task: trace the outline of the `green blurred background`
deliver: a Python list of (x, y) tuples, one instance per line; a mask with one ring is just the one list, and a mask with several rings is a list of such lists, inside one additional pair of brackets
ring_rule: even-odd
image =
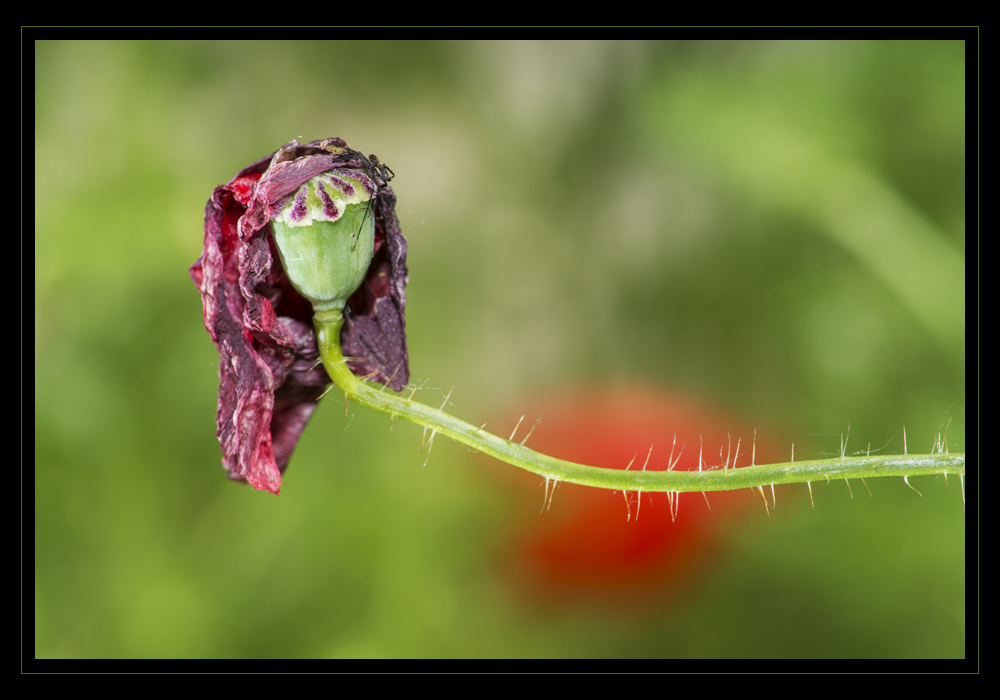
[(407, 319), (412, 374), (430, 404), (456, 382), (452, 412), (468, 421), (516, 421), (524, 397), (557, 396), (567, 388), (637, 383), (667, 393), (682, 392), (795, 442), (797, 459), (831, 455), (850, 420), (852, 448), (901, 452), (904, 423), (910, 452), (928, 452), (946, 421), (951, 451), (965, 450), (965, 43), (891, 43), (410, 43), (278, 42), (40, 42), (35, 44), (35, 653), (37, 657), (702, 656), (960, 657), (965, 655), (965, 521), (957, 480), (913, 479), (922, 499), (898, 480), (869, 480), (874, 497), (824, 485), (811, 512), (804, 488), (767, 517), (761, 507), (730, 530), (719, 558), (693, 575), (680, 601), (665, 596), (637, 617), (582, 600), (538, 608), (510, 585), (498, 555), (525, 512), (524, 493), (484, 474), (509, 469), (441, 439), (424, 468), (418, 428), (358, 409), (342, 423), (343, 403), (336, 389), (320, 406), (292, 459), (278, 498), (225, 480), (214, 430), (218, 363), (187, 268), (201, 252), (203, 205), (214, 187), (287, 141), (338, 136), (393, 167), (400, 220), (410, 245)]

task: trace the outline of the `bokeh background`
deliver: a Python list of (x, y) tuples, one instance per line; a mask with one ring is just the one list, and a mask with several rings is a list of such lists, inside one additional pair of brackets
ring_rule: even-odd
[(928, 452), (946, 424), (950, 450), (965, 450), (965, 43), (953, 42), (582, 43), (272, 42), (40, 42), (35, 44), (35, 656), (40, 657), (563, 657), (963, 657), (965, 653), (965, 517), (957, 479), (912, 478), (922, 497), (896, 479), (853, 483), (813, 484), (815, 512), (804, 486), (780, 488), (769, 511), (756, 494), (686, 496), (676, 523), (665, 500), (631, 497), (560, 485), (542, 514), (543, 480), (438, 438), (428, 460), (419, 428), (359, 409), (347, 412), (336, 389), (319, 406), (274, 497), (225, 480), (214, 432), (218, 363), (187, 268), (201, 252), (203, 205), (214, 187), (285, 142), (338, 136), (393, 167), (401, 226), (409, 239), (408, 338), (417, 398), (436, 405), (454, 384), (450, 411), (504, 435), (527, 413), (520, 435), (541, 416), (528, 445), (618, 468), (655, 443), (652, 467), (664, 468), (674, 432), (692, 460), (701, 434), (707, 460), (717, 464), (725, 436), (742, 437), (741, 464), (755, 428), (760, 459), (832, 457), (850, 421), (849, 451), (903, 452)]

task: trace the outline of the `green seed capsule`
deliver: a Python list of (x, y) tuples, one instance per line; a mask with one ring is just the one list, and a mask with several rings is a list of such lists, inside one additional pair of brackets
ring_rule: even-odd
[(312, 303), (315, 311), (341, 310), (363, 281), (373, 256), (375, 218), (370, 211), (371, 199), (367, 177), (348, 168), (325, 173), (310, 180), (299, 189), (271, 222), (273, 235), (286, 273), (293, 286)]

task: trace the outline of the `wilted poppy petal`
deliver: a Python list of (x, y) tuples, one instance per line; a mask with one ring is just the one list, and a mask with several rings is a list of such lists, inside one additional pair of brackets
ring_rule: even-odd
[(394, 210), (396, 199), (390, 188), (384, 186), (376, 199), (375, 212), (376, 218), (375, 253), (364, 282), (350, 299), (345, 309), (345, 324), (341, 336), (342, 347), (345, 356), (356, 359), (347, 363), (357, 376), (367, 376), (400, 391), (409, 380), (408, 355), (405, 332), (405, 286), (409, 280), (406, 262), (407, 243), (401, 232)]

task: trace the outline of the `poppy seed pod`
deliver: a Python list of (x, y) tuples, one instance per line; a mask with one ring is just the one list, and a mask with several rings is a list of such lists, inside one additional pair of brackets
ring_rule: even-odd
[[(330, 378), (317, 362), (319, 353), (311, 319), (314, 310), (343, 308), (342, 346), (351, 372), (401, 391), (409, 377), (405, 327), (406, 244), (394, 212), (395, 196), (387, 184), (392, 173), (374, 157), (351, 150), (342, 139), (328, 139), (303, 145), (294, 141), (240, 171), (228, 184), (217, 187), (206, 205), (204, 251), (189, 271), (202, 296), (204, 322), (220, 354), (217, 431), (228, 476), (277, 495), (285, 466)], [(280, 253), (274, 236), (290, 241), (288, 249)], [(307, 262), (302, 254), (312, 252), (313, 259)]]
[(344, 168), (319, 174), (303, 184), (287, 202), (281, 212), (271, 220), (271, 227), (283, 267), (293, 287), (311, 302), (314, 311), (340, 311), (365, 278), (374, 253), (374, 220), (370, 210), (370, 200), (376, 191), (374, 184), (363, 172)]

